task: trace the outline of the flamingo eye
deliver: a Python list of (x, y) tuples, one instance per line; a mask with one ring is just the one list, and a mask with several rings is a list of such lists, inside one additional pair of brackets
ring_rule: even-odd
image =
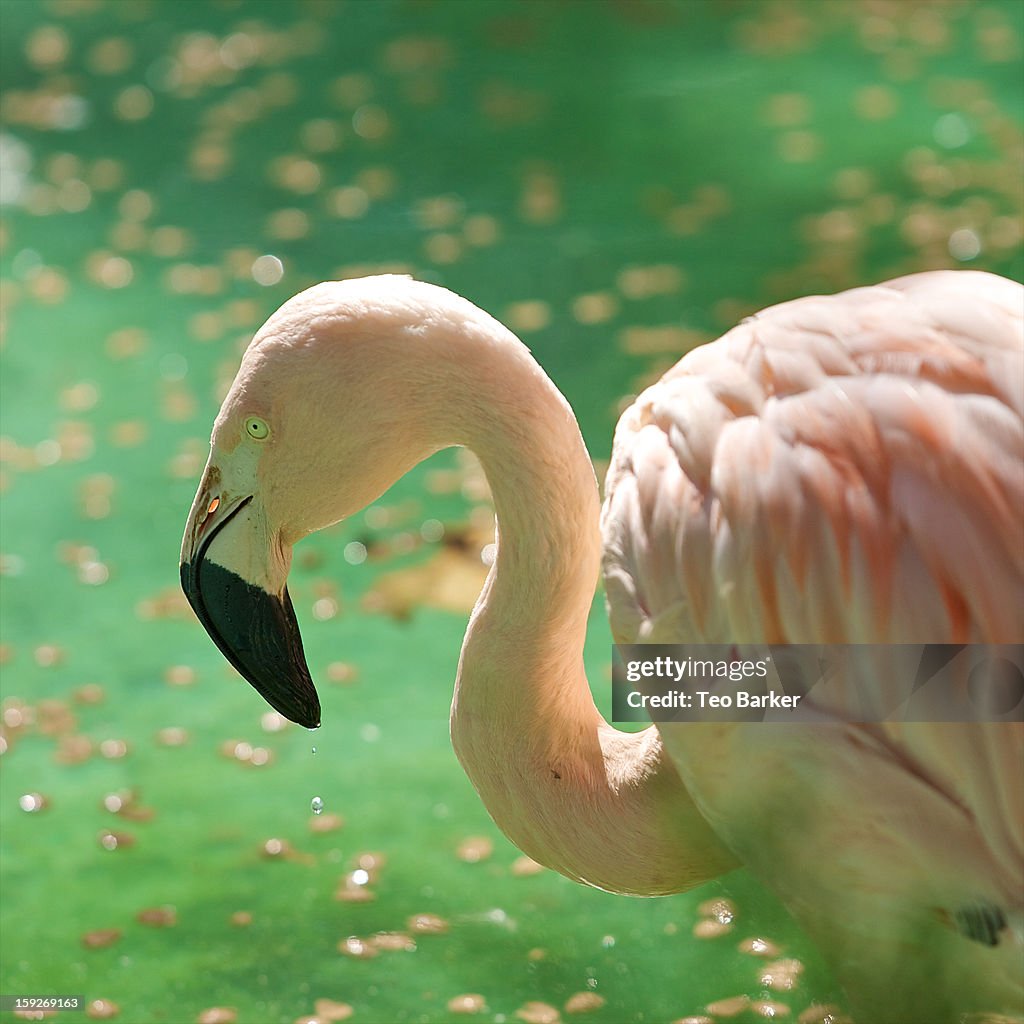
[(269, 436), (270, 430), (268, 424), (261, 418), (254, 416), (249, 416), (245, 421), (245, 429), (248, 435), (257, 440), (261, 440), (265, 439)]

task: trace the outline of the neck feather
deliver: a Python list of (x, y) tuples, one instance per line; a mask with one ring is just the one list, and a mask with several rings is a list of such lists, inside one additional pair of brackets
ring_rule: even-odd
[(474, 451), (483, 465), (495, 502), (498, 534), (496, 559), (471, 618), (463, 646), (451, 715), (452, 740), (461, 762), (495, 821), (516, 844), (538, 861), (576, 879), (614, 891), (654, 894), (680, 891), (729, 869), (734, 863), (693, 806), (654, 729), (627, 735), (609, 727), (593, 704), (583, 665), (583, 644), (600, 565), (599, 498), (592, 466), (571, 408), (519, 340), (474, 307), (472, 317), (459, 307), (460, 317), (443, 319), (424, 334), (424, 351), (435, 383), (423, 407), (424, 419), (438, 431), (430, 447), (462, 444)]

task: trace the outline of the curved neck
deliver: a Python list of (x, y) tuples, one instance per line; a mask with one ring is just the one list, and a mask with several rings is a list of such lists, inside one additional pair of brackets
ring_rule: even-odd
[(452, 743), (467, 773), (498, 826), (532, 858), (575, 879), (615, 891), (652, 895), (679, 891), (722, 873), (736, 864), (694, 808), (654, 729), (627, 735), (609, 727), (593, 704), (583, 665), (583, 646), (600, 563), (599, 498), (592, 466), (571, 408), (521, 343), (488, 316), (462, 325), (456, 339), (447, 330), (431, 376), (444, 376), (427, 417), (441, 433), (438, 446), (454, 442), (471, 448), (481, 461), (494, 497), (498, 534), (496, 559), (469, 622), (461, 655), (451, 716)]

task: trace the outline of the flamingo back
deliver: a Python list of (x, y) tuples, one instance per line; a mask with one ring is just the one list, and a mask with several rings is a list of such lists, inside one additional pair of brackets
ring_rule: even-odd
[[(767, 309), (687, 356), (637, 399), (618, 423), (602, 515), (604, 579), (613, 633), (619, 643), (1018, 643), (1024, 631), (1024, 287), (986, 273), (940, 270), (829, 296), (802, 298)], [(1018, 723), (837, 723), (826, 726), (660, 726), (663, 740), (700, 811), (735, 853), (781, 897), (829, 955), (865, 1021), (938, 1021), (956, 1012), (1018, 1009), (1022, 995), (1020, 928), (1024, 887), (1024, 728)], [(1000, 931), (992, 949), (954, 926), (971, 906), (991, 908)], [(907, 969), (910, 954), (923, 966), (916, 983)], [(857, 683), (884, 688), (884, 677)]]

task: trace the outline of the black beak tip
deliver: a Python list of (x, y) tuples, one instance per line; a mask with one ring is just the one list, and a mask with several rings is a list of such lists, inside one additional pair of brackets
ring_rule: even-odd
[(214, 562), (202, 558), (197, 562), (183, 562), (180, 567), (182, 589), (201, 623), (229, 662), (264, 698), (279, 714), (308, 729), (318, 728), (322, 722), (320, 702), (305, 659), (297, 620), (287, 589), (279, 596), (268, 593)]

